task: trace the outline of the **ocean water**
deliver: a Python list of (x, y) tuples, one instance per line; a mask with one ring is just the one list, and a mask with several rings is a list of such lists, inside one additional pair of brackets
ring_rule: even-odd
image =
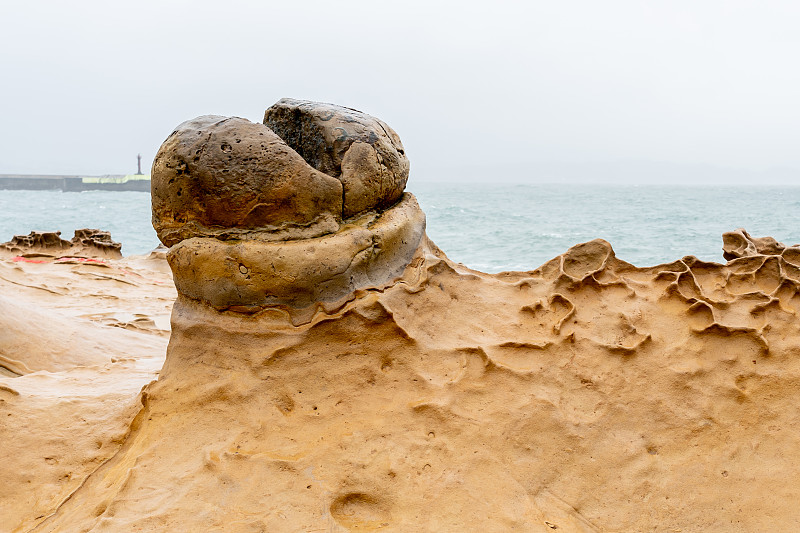
[[(597, 238), (609, 240), (619, 258), (639, 266), (649, 266), (691, 255), (710, 261), (724, 262), (721, 250), (723, 232), (743, 227), (755, 236), (769, 235), (787, 244), (800, 243), (800, 187), (703, 187), (576, 185), (541, 185), (418, 183), (411, 179), (408, 189), (416, 195), (427, 216), (427, 233), (452, 259), (482, 271), (531, 270), (575, 244)], [(87, 227), (109, 230), (114, 240), (123, 243), (123, 255), (146, 254), (159, 243), (150, 223), (150, 199), (148, 193), (95, 191), (80, 192), (0, 190), (0, 243), (17, 234), (27, 234), (30, 230), (61, 231), (63, 238), (70, 239), (74, 229)]]
[(561, 185), (414, 184), (411, 188), (427, 215), (429, 237), (452, 258), (475, 269), (492, 273), (507, 270), (530, 270), (565, 251), (572, 245), (601, 237), (611, 243), (618, 258), (640, 266), (652, 266), (692, 255), (707, 261), (725, 262), (722, 256), (722, 233), (743, 227), (753, 236), (771, 236), (787, 244), (800, 243), (800, 187), (748, 187)]

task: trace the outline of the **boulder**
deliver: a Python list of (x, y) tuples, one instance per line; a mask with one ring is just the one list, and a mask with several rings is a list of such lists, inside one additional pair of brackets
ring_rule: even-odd
[(263, 122), (316, 169), (341, 181), (344, 189), (343, 217), (348, 218), (373, 209), (383, 209), (396, 203), (401, 197), (409, 175), (409, 163), (399, 136), (386, 124), (378, 119), (354, 109), (328, 104), (292, 99), (283, 99), (266, 110)]

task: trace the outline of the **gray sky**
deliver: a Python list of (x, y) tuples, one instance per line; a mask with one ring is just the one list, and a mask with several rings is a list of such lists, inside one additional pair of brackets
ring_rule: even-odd
[(282, 1), (141, 1), (133, 2), (32, 0), (0, 3), (0, 112), (0, 173), (106, 174), (135, 172), (136, 154), (141, 151), (147, 168), (161, 143), (178, 123), (201, 114), (237, 115), (260, 122), (264, 109), (282, 97), (312, 99), (354, 107), (385, 120), (400, 134), (411, 160), (412, 180), (592, 181), (597, 180), (655, 182), (673, 179), (696, 182), (764, 180), (800, 183), (800, 2), (723, 0), (470, 2)]

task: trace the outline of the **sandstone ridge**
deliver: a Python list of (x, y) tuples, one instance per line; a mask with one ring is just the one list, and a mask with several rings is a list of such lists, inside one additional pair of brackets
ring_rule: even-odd
[(252, 314), (277, 304), (307, 310), (297, 316), (308, 316), (317, 304), (342, 301), (359, 288), (383, 286), (402, 274), (424, 234), (425, 217), (412, 195), (403, 193), (409, 168), (399, 137), (388, 125), (363, 113), (338, 106), (284, 99), (266, 110), (264, 124), (254, 124), (244, 119), (206, 116), (182, 123), (166, 140), (157, 154), (152, 170), (153, 224), (163, 244), (173, 247), (168, 255), (178, 292), (192, 299), (204, 301), (219, 310)]
[[(154, 169), (154, 224), (166, 245), (177, 290), (166, 357), (158, 378), (129, 403), (108, 414), (94, 448), (82, 440), (67, 456), (37, 457), (36, 445), (14, 450), (26, 466), (25, 475), (7, 476), (13, 531), (196, 531), (244, 533), (313, 531), (452, 532), (742, 531), (795, 530), (800, 518), (796, 503), (800, 474), (796, 399), (800, 393), (800, 253), (741, 231), (724, 239), (727, 264), (705, 262), (693, 257), (642, 269), (617, 258), (611, 245), (602, 239), (579, 244), (535, 270), (488, 275), (450, 261), (424, 233), (424, 216), (411, 195), (384, 188), (404, 172), (386, 144), (361, 131), (374, 123), (337, 107), (283, 100), (267, 113), (265, 129), (227, 119), (201, 118), (166, 140)], [(345, 161), (360, 142), (389, 163), (356, 180), (374, 188), (349, 216)], [(0, 383), (0, 404), (15, 417), (26, 417), (24, 386), (38, 376), (17, 372)], [(52, 475), (60, 462), (81, 465), (72, 479)], [(329, 134), (356, 122), (351, 145)], [(31, 478), (38, 480), (36, 497), (25, 499)], [(392, 149), (405, 158), (391, 132), (385, 131)], [(254, 134), (250, 141), (234, 132), (241, 128)], [(0, 438), (1, 452), (16, 441)]]
[(617, 258), (607, 241), (582, 243), (535, 270), (489, 275), (452, 263), (425, 237), (401, 277), (388, 288), (360, 290), (341, 307), (320, 310), (307, 322), (297, 326), (279, 305), (250, 316), (220, 310), (178, 294), (167, 358), (158, 381), (145, 389), (140, 410), (120, 451), (99, 469), (35, 531), (200, 529), (206, 531), (552, 531), (640, 531), (644, 530), (749, 531), (790, 524), (799, 518), (791, 496), (800, 472), (792, 458), (799, 445), (793, 425), (800, 372), (797, 315), (800, 310), (800, 262), (789, 256), (755, 255), (716, 265), (688, 257), (668, 264), (640, 269)]

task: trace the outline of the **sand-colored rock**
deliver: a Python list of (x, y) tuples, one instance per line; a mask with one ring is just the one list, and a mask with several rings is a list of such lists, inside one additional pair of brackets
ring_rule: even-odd
[[(16, 457), (16, 464), (0, 471), (0, 495), (9, 531), (60, 532), (112, 531), (303, 532), (712, 531), (794, 531), (800, 522), (797, 500), (800, 474), (796, 399), (800, 393), (800, 255), (791, 247), (772, 254), (742, 230), (743, 247), (726, 237), (726, 252), (739, 255), (723, 265), (689, 257), (667, 264), (640, 269), (617, 258), (610, 244), (600, 239), (577, 245), (533, 271), (488, 275), (451, 262), (424, 234), (424, 217), (410, 194), (357, 220), (341, 219), (341, 227), (328, 235), (279, 241), (234, 224), (235, 235), (187, 224), (164, 239), (174, 244), (166, 255), (178, 286), (166, 358), (157, 378), (136, 397), (134, 387), (152, 370), (130, 342), (131, 358), (122, 369), (74, 360), (72, 369), (0, 378), (0, 421), (15, 420), (0, 428), (0, 454)], [(197, 191), (190, 202), (154, 210), (155, 225), (202, 216), (204, 202), (235, 205), (239, 190), (224, 187)], [(36, 300), (49, 301), (30, 280), (39, 266), (58, 279), (60, 265), (1, 262), (0, 271), (23, 269), (4, 278)], [(79, 396), (74, 406), (48, 396), (35, 382), (45, 376), (63, 397)], [(87, 396), (66, 387), (67, 375), (99, 385)], [(135, 283), (141, 295), (150, 294), (146, 280)], [(139, 265), (164, 265), (157, 255)], [(24, 325), (1, 317), (23, 334)], [(93, 432), (75, 421), (97, 424)]]
[(79, 229), (74, 231), (74, 237), (69, 241), (62, 239), (60, 231), (52, 232), (33, 231), (26, 235), (16, 235), (10, 241), (0, 244), (0, 258), (4, 258), (16, 256), (29, 257), (53, 257), (58, 258), (65, 257), (121, 259), (121, 243), (113, 241), (109, 232), (95, 229)]
[(141, 404), (137, 396), (142, 387), (155, 378), (163, 363), (169, 331), (169, 315), (176, 295), (166, 261), (132, 257), (123, 260), (39, 257), (0, 260), (0, 457), (0, 531), (27, 531), (61, 504), (98, 466), (118, 451)]
[(268, 309), (254, 315), (216, 311), (212, 306), (180, 296), (175, 306), (171, 344), (159, 380), (146, 388), (142, 407), (120, 452), (91, 475), (80, 489), (35, 531), (366, 531), (570, 531), (737, 531), (792, 530), (800, 516), (794, 504), (800, 469), (793, 459), (800, 439), (794, 423), (800, 375), (798, 325), (800, 268), (781, 256), (755, 256), (720, 265), (688, 258), (651, 268), (637, 268), (617, 259), (606, 241), (582, 244), (533, 271), (488, 275), (454, 264), (426, 240), (400, 280), (387, 289), (358, 291), (354, 299), (337, 310), (319, 310), (310, 323), (295, 327), (284, 309)]
[(342, 186), (338, 180), (312, 168), (290, 147), (266, 126), (239, 118), (207, 115), (180, 124), (161, 146), (154, 160), (152, 171), (153, 224), (161, 241), (169, 247), (191, 236), (210, 236), (222, 239), (256, 238), (270, 240), (316, 237), (338, 230), (342, 211)]
[(190, 298), (206, 302), (219, 310), (229, 309), (252, 314), (271, 306), (286, 305), (296, 309), (313, 307), (317, 304), (329, 304), (349, 297), (356, 288), (376, 287), (381, 288), (400, 276), (416, 250), (424, 233), (425, 218), (413, 196), (408, 194), (400, 204), (378, 216), (365, 217), (334, 234), (318, 238), (278, 242), (243, 240), (235, 242), (204, 238), (188, 239), (173, 247), (168, 256), (178, 291)]
[(105, 328), (91, 324), (79, 325), (68, 318), (41, 311), (34, 306), (15, 303), (0, 295), (0, 313), (5, 317), (0, 332), (0, 375), (9, 375), (15, 377), (41, 371), (55, 372), (81, 366), (92, 366), (108, 362), (113, 358), (125, 357), (126, 349), (141, 352), (149, 346), (148, 339), (141, 339), (146, 344), (137, 346), (138, 338), (131, 338), (125, 343), (120, 343), (116, 337), (107, 337)]

